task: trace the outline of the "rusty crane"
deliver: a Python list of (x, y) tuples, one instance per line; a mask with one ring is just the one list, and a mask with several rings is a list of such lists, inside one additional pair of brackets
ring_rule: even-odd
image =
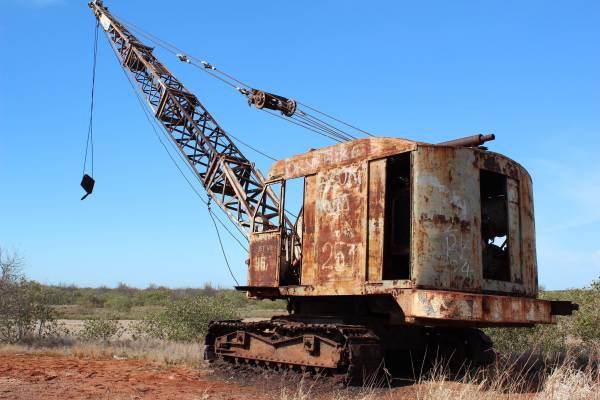
[[(206, 337), (205, 358), (273, 366), (324, 371), (359, 379), (379, 367), (385, 355), (398, 351), (431, 348), (460, 355), (476, 365), (491, 361), (491, 342), (478, 328), (528, 326), (553, 323), (556, 315), (570, 315), (577, 305), (537, 299), (538, 288), (532, 188), (530, 174), (517, 162), (480, 146), (494, 137), (480, 135), (438, 144), (395, 138), (372, 137), (350, 140), (275, 162), (267, 176), (263, 176), (246, 157), (196, 97), (154, 56), (153, 49), (141, 41), (98, 0), (89, 4), (120, 61), (156, 118), (196, 175), (210, 197), (246, 235), (249, 241), (248, 284), (236, 287), (256, 299), (287, 299), (289, 314), (261, 322), (213, 321)], [(280, 111), (286, 117), (294, 116), (297, 105), (293, 100), (253, 89), (239, 89), (255, 107)], [(297, 220), (292, 222), (285, 212), (285, 181), (300, 178), (305, 182), (302, 208)], [(177, 54), (181, 61), (190, 62), (188, 56)], [(215, 69), (206, 62), (204, 68)]]

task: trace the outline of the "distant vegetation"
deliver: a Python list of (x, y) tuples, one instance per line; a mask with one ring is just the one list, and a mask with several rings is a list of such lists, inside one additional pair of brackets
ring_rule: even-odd
[(275, 313), (284, 313), (286, 308), (286, 301), (249, 300), (244, 293), (229, 289), (214, 288), (209, 283), (200, 288), (187, 288), (173, 289), (152, 285), (144, 289), (134, 288), (122, 283), (115, 288), (83, 288), (72, 285), (43, 285), (27, 279), (21, 272), (22, 263), (18, 256), (5, 253), (0, 250), (0, 342), (13, 343), (64, 336), (73, 336), (59, 320), (84, 320), (83, 328), (76, 334), (81, 340), (88, 341), (97, 340), (106, 341), (118, 339), (126, 332), (120, 320), (137, 320), (136, 324), (130, 324), (131, 334), (148, 338), (181, 341), (196, 341), (201, 339), (205, 333), (210, 320), (228, 319), (244, 317), (269, 317)]
[[(46, 337), (66, 333), (56, 321), (60, 319), (86, 321), (79, 335), (84, 340), (100, 339), (105, 341), (118, 338), (125, 332), (119, 320), (136, 320), (136, 324), (129, 324), (130, 336), (179, 341), (199, 341), (203, 336), (210, 320), (256, 317), (269, 317), (274, 314), (286, 312), (286, 301), (252, 300), (247, 298), (244, 293), (229, 289), (216, 288), (208, 284), (201, 288), (186, 288), (174, 289), (153, 285), (143, 289), (134, 288), (122, 283), (114, 288), (83, 288), (72, 285), (47, 286), (26, 279), (21, 272), (21, 263), (17, 256), (10, 256), (0, 251), (0, 342), (19, 342), (35, 336)], [(540, 298), (575, 301), (581, 307), (570, 317), (558, 317), (558, 325), (539, 325), (533, 328), (485, 329), (493, 340), (497, 349), (502, 352), (520, 352), (535, 349), (543, 353), (574, 351), (584, 353), (600, 347), (600, 278), (586, 288), (557, 291), (541, 291)]]
[(208, 284), (201, 288), (182, 288), (174, 289), (153, 285), (143, 289), (134, 288), (122, 283), (115, 288), (100, 287), (96, 288), (83, 288), (72, 285), (44, 286), (45, 291), (55, 309), (63, 319), (90, 319), (109, 316), (124, 319), (137, 320), (168, 309), (172, 311), (174, 307), (192, 302), (198, 307), (204, 304), (210, 304), (210, 308), (218, 307), (220, 303), (236, 309), (240, 316), (249, 317), (270, 316), (273, 310), (285, 311), (286, 307), (286, 301), (254, 300), (248, 299), (244, 293), (229, 289), (216, 288)]
[(573, 316), (557, 317), (558, 323), (554, 325), (539, 325), (532, 328), (492, 329), (486, 329), (487, 333), (492, 337), (496, 349), (504, 353), (513, 352), (520, 353), (534, 348), (543, 353), (554, 353), (568, 351), (575, 352), (583, 355), (600, 347), (600, 277), (588, 287), (583, 289), (573, 289), (557, 291), (540, 291), (540, 298), (551, 300), (569, 300), (579, 304), (579, 311), (574, 312)]
[(198, 295), (169, 303), (164, 310), (151, 314), (140, 321), (134, 328), (134, 332), (137, 336), (178, 341), (202, 341), (207, 331), (209, 322), (213, 320), (234, 319), (240, 317), (240, 307), (245, 306), (239, 297), (234, 297), (225, 292), (212, 296)]

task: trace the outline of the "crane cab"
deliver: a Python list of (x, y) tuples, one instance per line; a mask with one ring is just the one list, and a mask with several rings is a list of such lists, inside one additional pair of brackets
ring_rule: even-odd
[[(284, 186), (286, 179), (304, 178), (303, 210), (298, 225), (298, 244), (289, 241), (291, 236), (279, 227), (250, 234), (249, 290), (250, 296), (295, 298), (297, 302), (325, 304), (323, 298), (340, 300), (359, 297), (372, 309), (381, 308), (381, 297), (395, 300), (389, 310), (403, 323), (472, 322), (478, 325), (523, 325), (552, 322), (560, 307), (548, 301), (537, 300), (537, 266), (531, 177), (524, 168), (505, 156), (477, 148), (434, 145), (396, 138), (366, 138), (316, 150), (276, 162), (269, 172), (270, 180)], [(289, 261), (295, 245), (299, 248), (296, 265)], [(288, 278), (295, 267), (294, 280)]]

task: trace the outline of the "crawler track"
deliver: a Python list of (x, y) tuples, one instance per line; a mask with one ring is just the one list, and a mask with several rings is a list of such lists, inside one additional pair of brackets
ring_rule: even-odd
[(285, 369), (331, 375), (342, 377), (348, 383), (362, 383), (375, 373), (382, 363), (382, 352), (378, 337), (368, 328), (358, 325), (308, 323), (284, 320), (277, 320), (254, 322), (236, 321), (215, 321), (210, 324), (205, 343), (206, 347), (205, 357), (208, 361), (218, 359), (237, 364), (248, 364), (283, 370)]

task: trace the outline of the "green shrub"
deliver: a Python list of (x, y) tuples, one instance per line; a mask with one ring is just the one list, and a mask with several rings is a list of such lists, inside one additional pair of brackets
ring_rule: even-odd
[(200, 341), (206, 333), (208, 327), (208, 323), (213, 320), (231, 319), (236, 318), (238, 314), (236, 305), (227, 298), (219, 297), (212, 297), (199, 295), (168, 304), (165, 310), (154, 314), (143, 320), (134, 328), (135, 334), (148, 336), (152, 338), (173, 340), (178, 341)]
[(287, 308), (287, 304), (286, 300), (254, 300), (250, 303), (253, 305), (258, 309), (265, 310), (284, 310)]
[(126, 312), (130, 311), (133, 305), (133, 302), (131, 298), (125, 295), (117, 294), (109, 295), (104, 303), (104, 307), (120, 312)]
[(237, 308), (243, 307), (249, 304), (249, 301), (245, 293), (233, 290), (222, 290), (215, 294), (210, 295), (215, 296), (218, 301), (223, 301)]
[(557, 291), (548, 291), (540, 292), (540, 298), (551, 300), (568, 300), (579, 304), (579, 310), (574, 312), (572, 316), (557, 317), (557, 325), (540, 325), (530, 328), (498, 328), (486, 329), (486, 333), (493, 339), (495, 348), (502, 352), (509, 353), (518, 353), (533, 349), (548, 353), (571, 351), (579, 353), (585, 353), (593, 349), (600, 341), (600, 279), (593, 281), (589, 288)]
[(165, 288), (161, 288), (152, 287), (142, 290), (140, 290), (133, 295), (133, 302), (136, 306), (155, 305), (164, 305), (168, 303), (171, 295), (172, 290)]
[(92, 289), (81, 289), (80, 294), (76, 301), (76, 304), (88, 307), (100, 308), (104, 307), (105, 299), (101, 294), (97, 293), (97, 291)]
[(102, 318), (87, 320), (84, 322), (84, 326), (79, 335), (82, 340), (90, 341), (99, 340), (107, 342), (113, 339), (117, 339), (121, 337), (125, 331), (125, 329), (117, 319), (112, 317), (105, 317), (107, 318)]
[(52, 293), (44, 286), (36, 282), (27, 280), (20, 272), (21, 262), (17, 256), (7, 256), (0, 251), (0, 341), (12, 343), (28, 340), (34, 337), (44, 337), (58, 334), (59, 328), (54, 310), (51, 305), (52, 301)]

